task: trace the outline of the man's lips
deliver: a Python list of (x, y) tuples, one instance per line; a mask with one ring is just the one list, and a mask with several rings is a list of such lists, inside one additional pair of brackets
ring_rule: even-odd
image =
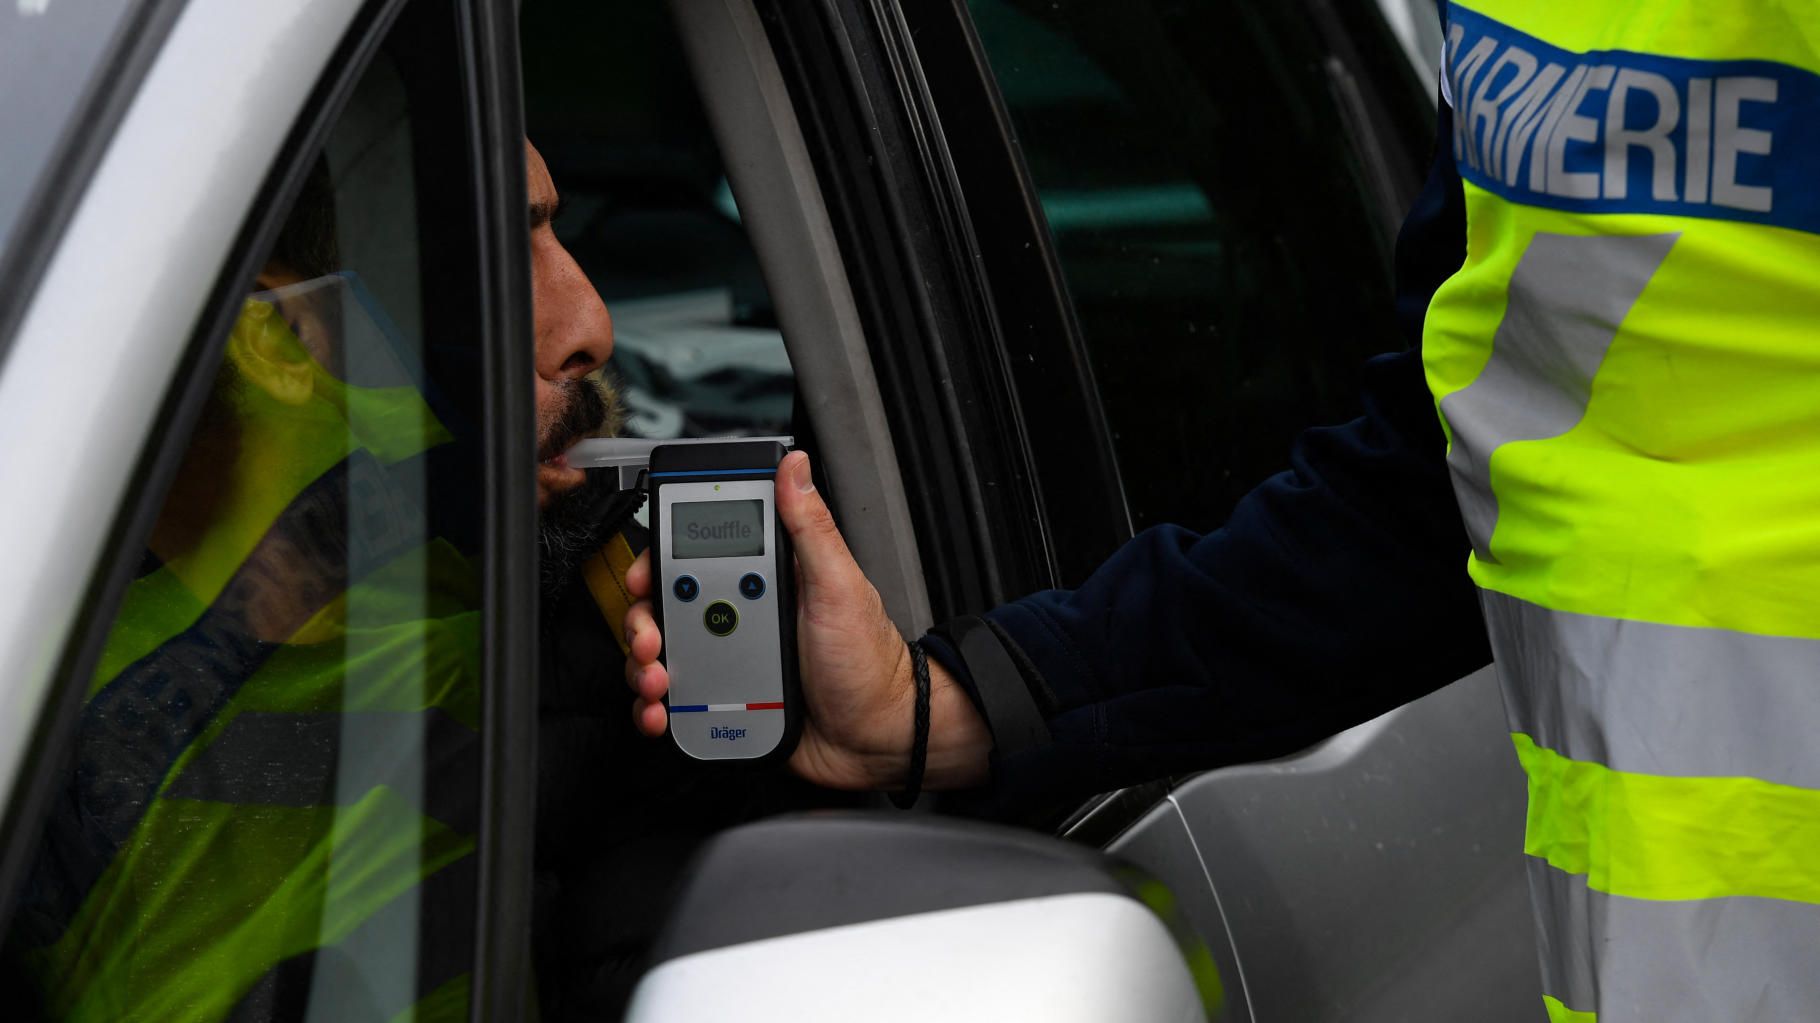
[(556, 495), (568, 492), (585, 484), (586, 476), (582, 470), (569, 464), (565, 452), (553, 457), (539, 461), (537, 470), (540, 503), (545, 503)]
[(572, 443), (555, 454), (541, 459), (538, 464), (538, 472), (541, 486), (560, 491), (566, 491), (580, 485), (585, 479), (583, 471), (571, 465), (567, 457), (567, 447), (573, 447)]
[(561, 430), (558, 435), (539, 447), (537, 457), (539, 464), (556, 468), (569, 468), (567, 461), (567, 453), (584, 438), (584, 435), (568, 430)]

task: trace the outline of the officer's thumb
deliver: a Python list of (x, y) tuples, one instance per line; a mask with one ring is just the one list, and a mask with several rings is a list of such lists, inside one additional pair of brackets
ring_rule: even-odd
[(864, 584), (864, 580), (827, 507), (814, 485), (808, 455), (792, 451), (779, 465), (777, 483), (778, 514), (794, 546), (802, 584), (809, 596), (837, 599), (847, 587)]

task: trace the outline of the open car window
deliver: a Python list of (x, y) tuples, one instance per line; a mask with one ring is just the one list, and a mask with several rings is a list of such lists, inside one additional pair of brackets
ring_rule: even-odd
[[(692, 70), (687, 43), (666, 0), (598, 4), (584, 0), (525, 0), (520, 18), (527, 134), (546, 163), (562, 205), (551, 226), (611, 313), (614, 350), (600, 376), (624, 405), (621, 434), (654, 438), (794, 434), (806, 448), (813, 443), (796, 407), (796, 374), (785, 346), (786, 319), (774, 305), (767, 281), (785, 281), (794, 267), (764, 266), (736, 194), (751, 194), (730, 174)], [(743, 770), (689, 758), (668, 738), (652, 740), (634, 731), (623, 676), (624, 573), (652, 538), (620, 500), (608, 496), (571, 570), (548, 571), (576, 545), (557, 539), (546, 515), (545, 591), (540, 605), (539, 780), (533, 951), (539, 1009), (545, 1019), (615, 1019), (629, 998), (694, 852), (712, 836), (739, 823), (794, 809), (853, 803), (862, 797), (814, 789), (779, 767)], [(731, 77), (739, 69), (730, 63), (707, 72)], [(748, 174), (770, 175), (747, 160)]]
[(776, 314), (670, 15), (663, 3), (577, 4), (554, 0), (529, 0), (522, 15), (528, 132), (547, 160), (564, 199), (555, 231), (611, 308), (616, 346), (607, 375), (618, 387), (626, 412), (623, 434), (651, 438), (789, 434), (792, 425), (794, 380)]

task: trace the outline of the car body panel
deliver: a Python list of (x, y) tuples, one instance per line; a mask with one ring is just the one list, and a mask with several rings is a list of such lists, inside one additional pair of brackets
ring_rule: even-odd
[(1202, 856), (1184, 821), (1178, 803), (1166, 798), (1106, 846), (1107, 851), (1140, 867), (1169, 886), (1177, 910), (1205, 946), (1219, 978), (1222, 997), (1216, 1013), (1209, 1018), (1216, 1023), (1253, 1023), (1248, 989), (1216, 887), (1209, 881)]
[(1534, 1019), (1541, 992), (1522, 847), (1526, 783), (1511, 751), (1494, 672), (1489, 668), (1341, 734), (1298, 756), (1204, 773), (1179, 784), (1169, 797), (1186, 823), (1220, 903), (1258, 1021), (1395, 1020), (1422, 1018), (1514, 1021)]

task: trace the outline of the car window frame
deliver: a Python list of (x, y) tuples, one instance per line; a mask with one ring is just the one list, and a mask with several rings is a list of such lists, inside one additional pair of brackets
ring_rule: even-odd
[[(1375, 5), (1336, 5), (1330, 0), (1293, 0), (1275, 16), (1304, 21), (1319, 83), (1301, 81), (1302, 95), (1331, 106), (1337, 145), (1357, 162), (1360, 191), (1356, 210), (1371, 223), (1371, 235), (1383, 250), (1382, 268), (1388, 278), (1395, 237), (1423, 177), (1432, 133), (1432, 107)], [(1120, 366), (1106, 354), (1133, 343), (1130, 337), (1087, 337), (1087, 326), (1079, 326), (1068, 342), (1079, 358), (1098, 365), (1109, 390), (1094, 393), (1103, 440), (1121, 452), (1131, 533), (1166, 522), (1189, 524), (1199, 531), (1218, 527), (1222, 516), (1195, 519), (1188, 505), (1177, 505), (1161, 516), (1148, 498), (1156, 493), (1145, 481), (1167, 481), (1180, 459), (1157, 462), (1144, 456), (1169, 447), (1155, 442), (1192, 436), (1178, 428), (1164, 434), (1117, 413), (1131, 409), (1120, 393)], [(984, 77), (991, 81), (1004, 131), (1032, 195), (1040, 195), (996, 77), (971, 17), (964, 16)], [(1087, 277), (1077, 260), (1062, 275), (1063, 300), (1075, 321), (1091, 320), (1091, 288), (1082, 289)], [(1042, 239), (1058, 257), (1063, 246), (1039, 200), (1033, 211)], [(1297, 430), (1349, 419), (1357, 410), (1310, 417)], [(1163, 106), (1163, 96), (1139, 91), (1123, 98), (1150, 109)], [(1287, 443), (1270, 459), (1267, 474), (1288, 466)], [(1225, 473), (1244, 468), (1238, 460), (1220, 459), (1204, 468)], [(1356, 369), (1372, 351), (1328, 361)], [(1040, 416), (1048, 394), (1039, 389), (1023, 392), (1036, 397), (1030, 404)], [(1079, 39), (1057, 37), (1058, 43), (1088, 59)], [(958, 133), (967, 145), (979, 146), (985, 130)], [(1069, 586), (1090, 572), (1100, 558), (1079, 567)], [(1264, 476), (1245, 477), (1241, 493)], [(1070, 277), (1078, 302), (1066, 294)], [(1024, 124), (1026, 137), (1034, 138), (1034, 125)], [(955, 0), (955, 9), (970, 7), (964, 0)], [(1016, 90), (1010, 71), (1005, 80)]]
[(898, 31), (913, 43), (919, 67), (931, 69), (919, 79), (932, 120), (939, 122), (951, 172), (977, 228), (978, 258), (994, 298), (997, 334), (1010, 378), (1011, 396), (1027, 434), (1027, 457), (1051, 537), (1050, 554), (1056, 587), (1078, 586), (1134, 533), (1119, 461), (1079, 317), (1069, 293), (1060, 255), (1009, 111), (965, 0), (946, 4), (913, 5), (904, 11)]
[(486, 497), (483, 571), (482, 778), (475, 954), (470, 997), (470, 1020), (513, 1023), (526, 1017), (530, 999), (533, 863), (537, 785), (538, 555), (536, 544), (535, 463), (534, 328), (517, 0), (457, 0), (470, 94), (470, 144), (476, 169), (482, 321)]
[[(935, 621), (980, 611), (1038, 590), (1077, 583), (1132, 534), (1116, 458), (1045, 219), (963, 0), (902, 10), (875, 0), (823, 0), (815, 5), (755, 0), (799, 119), (858, 306), (912, 510)], [(1139, 806), (1119, 803), (1119, 816), (1140, 813), (1162, 796), (1145, 789)], [(1076, 810), (1069, 823), (1101, 804), (1097, 797)]]
[[(482, 315), (486, 528), (483, 570), (483, 701), (480, 859), (471, 1019), (520, 1019), (529, 975), (530, 870), (535, 788), (535, 687), (522, 682), (535, 677), (536, 577), (532, 386), (530, 276), (522, 118), (518, 102), (516, 8), (509, 0), (458, 0), (449, 13), (457, 21), (463, 94), (469, 156), (475, 168), (475, 249)], [(368, 0), (353, 16), (248, 205), (234, 214), (240, 225), (146, 436), (158, 439), (139, 454), (56, 667), (21, 763), (49, 763), (73, 739), (90, 677), (161, 507), (157, 500), (174, 478), (215, 377), (234, 319), (313, 164), (294, 155), (319, 152), (407, 3), (430, 0)], [(23, 772), (10, 798), (0, 810), (0, 924), (11, 919), (14, 897), (60, 777), (56, 772)]]
[(861, 322), (910, 506), (933, 620), (979, 612), (1005, 600), (1056, 584), (1051, 541), (1037, 490), (1032, 487), (1025, 433), (1010, 389), (1006, 354), (997, 339), (992, 297), (975, 259), (965, 209), (929, 108), (918, 93), (915, 51), (896, 13), (875, 0), (753, 0), (799, 121)]

